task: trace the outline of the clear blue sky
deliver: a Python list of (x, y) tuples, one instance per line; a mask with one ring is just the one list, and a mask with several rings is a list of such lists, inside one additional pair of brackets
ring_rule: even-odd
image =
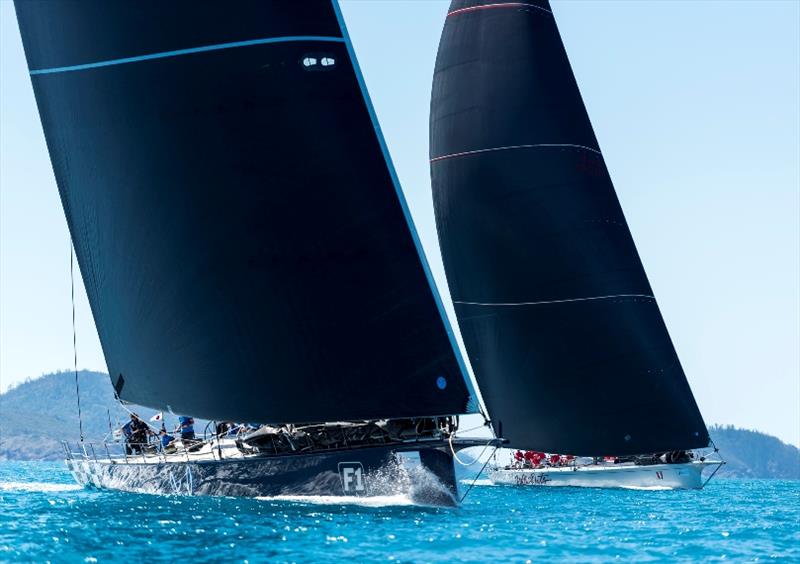
[[(767, 2), (648, 2), (553, 1), (554, 12), (615, 185), (666, 321), (706, 420), (759, 429), (800, 445), (800, 3), (792, 0)], [(68, 235), (42, 133), (11, 2), (0, 0), (0, 386), (5, 389), (16, 381), (72, 366)], [(448, 1), (343, 1), (343, 10), (370, 93), (437, 281), (446, 289), (435, 232), (428, 167), (428, 107), (435, 54)], [(78, 284), (78, 366), (106, 370), (83, 288)]]

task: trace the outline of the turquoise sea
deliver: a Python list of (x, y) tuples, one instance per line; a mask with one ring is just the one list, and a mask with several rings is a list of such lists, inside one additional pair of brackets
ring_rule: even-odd
[(0, 463), (0, 561), (69, 562), (136, 561), (324, 562), (521, 562), (553, 559), (590, 562), (615, 560), (664, 561), (730, 560), (735, 561), (800, 561), (800, 481), (715, 480), (703, 491), (640, 491), (507, 487), (479, 482), (459, 509), (412, 507), (401, 497), (386, 497), (368, 505), (331, 505), (323, 499), (306, 502), (248, 499), (161, 496), (84, 490), (75, 485), (61, 463)]

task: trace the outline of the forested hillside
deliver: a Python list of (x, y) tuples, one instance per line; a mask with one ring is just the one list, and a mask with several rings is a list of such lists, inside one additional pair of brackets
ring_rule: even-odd
[[(0, 460), (56, 460), (61, 458), (63, 452), (60, 441), (67, 440), (74, 446), (79, 437), (79, 430), (74, 372), (59, 372), (30, 380), (9, 390), (0, 396)], [(79, 371), (78, 375), (84, 436), (87, 441), (101, 441), (109, 435), (109, 420), (112, 428), (117, 428), (129, 420), (129, 415), (115, 399), (108, 374), (88, 371)], [(147, 421), (156, 411), (152, 409), (130, 405), (126, 406)], [(165, 413), (166, 426), (171, 429), (177, 424), (177, 417)], [(197, 421), (196, 430), (202, 433), (205, 422)]]
[(800, 479), (800, 450), (792, 445), (785, 444), (775, 437), (756, 431), (735, 428), (731, 425), (725, 426), (711, 426), (708, 431), (728, 464), (720, 470), (719, 475), (727, 477), (752, 478), (769, 477), (767, 478)]
[[(61, 440), (77, 441), (79, 436), (74, 372), (61, 372), (30, 380), (0, 395), (0, 460), (42, 459), (54, 461), (62, 456)], [(769, 478), (800, 479), (800, 450), (773, 437), (759, 432), (726, 426), (712, 426), (708, 431), (728, 463), (719, 473), (720, 476), (747, 478)], [(79, 381), (84, 434), (87, 440), (100, 441), (109, 434), (109, 419), (113, 428), (127, 421), (129, 415), (114, 398), (113, 390), (107, 375), (99, 372), (80, 371)], [(147, 420), (156, 412), (152, 409), (127, 406)], [(174, 415), (165, 414), (167, 427), (173, 429), (178, 421)], [(201, 433), (206, 422), (197, 421), (196, 430)]]

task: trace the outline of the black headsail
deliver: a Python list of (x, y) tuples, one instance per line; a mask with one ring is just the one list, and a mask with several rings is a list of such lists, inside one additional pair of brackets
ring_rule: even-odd
[(448, 280), (465, 345), (496, 432), (509, 439), (512, 446), (583, 455), (632, 454), (708, 446), (708, 434), (658, 308), (615, 193), (547, 0), (512, 2), (456, 0), (451, 4), (438, 51), (431, 104), (431, 166), (437, 226)]
[(61, 2), (17, 2), (17, 15), (52, 163), (112, 381), (124, 400), (209, 418), (267, 422), (308, 422), (465, 413), (471, 394), (366, 92), (337, 5), (328, 1), (290, 2), (101, 1)]

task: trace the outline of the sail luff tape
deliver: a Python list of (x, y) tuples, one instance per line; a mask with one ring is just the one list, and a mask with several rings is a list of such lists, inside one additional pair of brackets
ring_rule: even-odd
[(443, 324), (454, 355), (470, 398), (475, 400), (480, 405), (479, 397), (475, 388), (472, 383), (468, 369), (440, 295), (426, 256), (405, 198), (375, 111), (370, 98), (344, 19), (338, 0), (331, 0), (332, 6), (336, 16), (365, 105), (367, 109), (395, 191), (414, 243), (421, 264)]

